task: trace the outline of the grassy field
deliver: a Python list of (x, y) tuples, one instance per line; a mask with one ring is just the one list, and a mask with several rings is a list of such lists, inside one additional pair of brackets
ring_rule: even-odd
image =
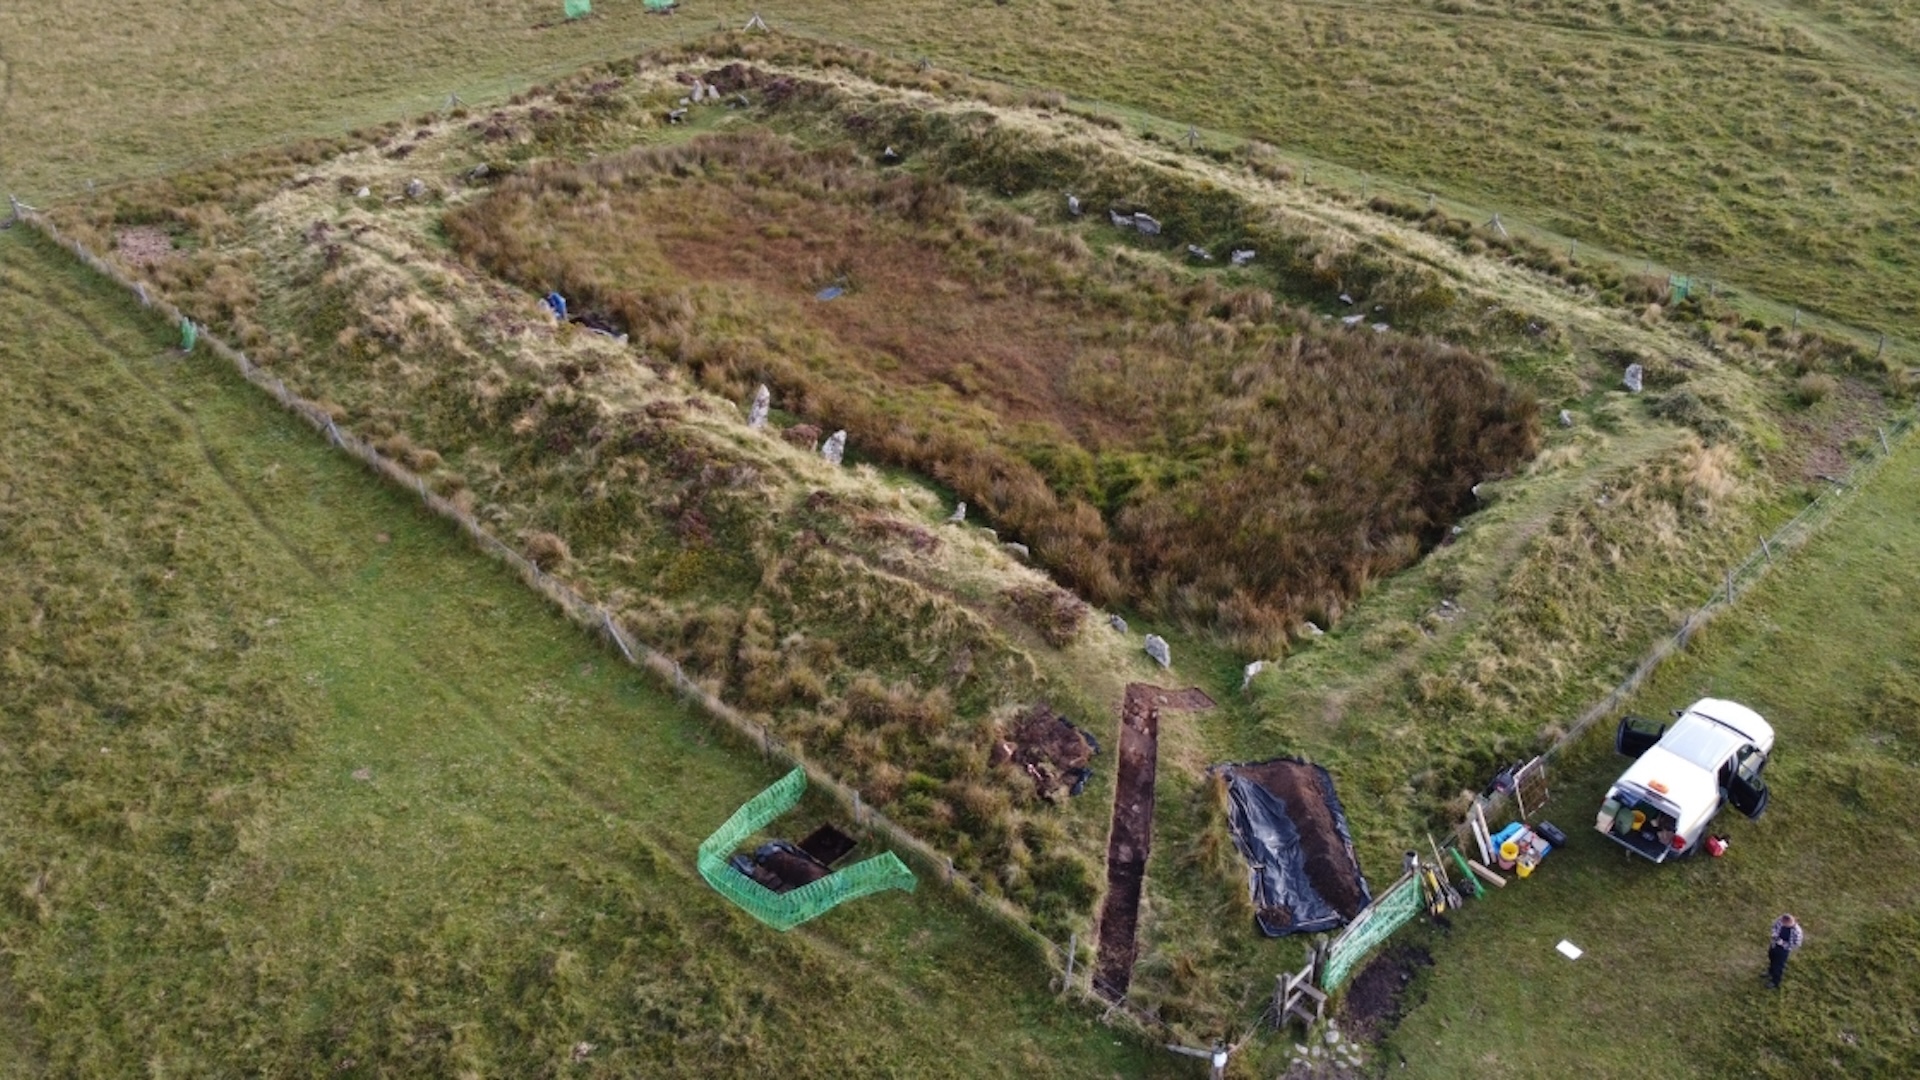
[[(257, 1045), (301, 1064), (324, 1056), (536, 1072), (581, 1038), (643, 1067), (686, 1067), (733, 1018), (774, 1009), (758, 1037), (812, 1055), (798, 1068), (863, 1072), (882, 1053), (905, 1073), (925, 1062), (961, 1072), (1036, 1065), (1055, 1053), (1123, 1054), (1048, 1009), (1037, 989), (988, 992), (1014, 1004), (1004, 1023), (974, 1022), (956, 1005), (937, 1030), (993, 1028), (961, 1047), (910, 1041), (897, 999), (934, 1001), (920, 980), (951, 986), (951, 971), (976, 970), (972, 952), (929, 953), (899, 944), (908, 930), (805, 940), (765, 961), (816, 973), (857, 961), (863, 987), (888, 987), (892, 998), (820, 977), (836, 996), (777, 1009), (740, 966), (712, 971), (682, 964), (676, 984), (714, 988), (682, 999), (659, 988), (639, 1012), (660, 1027), (601, 1034), (618, 1023), (596, 992), (551, 989), (576, 978), (581, 986), (661, 969), (622, 959), (590, 926), (568, 923), (584, 945), (569, 954), (524, 926), (547, 848), (564, 835), (585, 845), (586, 817), (552, 817), (554, 802), (648, 807), (646, 790), (564, 759), (597, 763), (616, 756), (617, 737), (583, 720), (594, 732), (550, 755), (549, 707), (598, 715), (647, 698), (639, 688), (583, 674), (521, 702), (492, 686), (492, 666), (510, 661), (472, 648), (480, 630), (449, 630), (435, 619), (461, 616), (376, 574), (353, 596), (400, 609), (373, 621), (329, 608), (341, 630), (323, 642), (306, 623), (233, 624), (263, 574), (299, 580), (300, 553), (334, 576), (312, 574), (305, 603), (439, 533), (354, 516), (363, 494), (307, 507), (299, 527), (237, 402), (227, 411), (240, 434), (206, 461), (249, 460), (265, 487), (240, 487), (268, 511), (244, 535), (180, 531), (190, 508), (147, 512), (166, 474), (118, 457), (116, 483), (85, 485), (70, 464), (93, 450), (57, 420), (134, 429), (167, 411), (164, 380), (144, 406), (111, 410), (106, 392), (62, 398), (44, 373), (102, 366), (72, 320), (118, 325), (100, 306), (48, 281), (64, 274), (8, 238), (0, 248), (7, 266), (42, 269), (8, 297), (16, 344), (9, 361), (33, 358), (15, 387), (23, 430), (65, 454), (17, 488), (45, 493), (46, 515), (78, 531), (74, 544), (111, 549), (81, 524), (127, 520), (125, 543), (160, 553), (125, 580), (77, 580), (69, 595), (98, 600), (83, 618), (103, 624), (123, 612), (185, 636), (115, 667), (125, 641), (107, 636), (70, 651), (7, 656), (35, 678), (72, 680), (49, 715), (122, 716), (135, 704), (158, 715), (188, 715), (195, 693), (273, 706), (206, 713), (203, 742), (184, 748), (141, 731), (163, 745), (126, 774), (75, 771), (80, 780), (33, 812), (67, 815), (43, 827), (47, 837), (79, 836), (102, 854), (44, 873), (62, 855), (24, 846), (12, 935), (32, 932), (43, 947), (0, 985), (0, 1065), (107, 1072), (152, 1044), (158, 1068), (195, 1073), (208, 1044)], [(1735, 5), (1439, 2), (1258, 6), (1220, 3), (1177, 15), (1137, 1), (964, 8), (935, 0), (822, 8), (771, 2), (760, 7), (774, 25), (867, 43), (902, 57), (930, 54), (937, 63), (1104, 101), (1129, 132), (1168, 152), (1189, 122), (1200, 125), (1211, 147), (1252, 139), (1278, 145), (1268, 171), (1291, 177), (1275, 198), (1327, 228), (1379, 237), (1379, 216), (1318, 196), (1328, 182), (1437, 193), (1476, 221), (1492, 213), (1727, 283), (1783, 325), (1794, 307), (1824, 312), (1872, 349), (1875, 329), (1892, 332), (1890, 356), (1910, 364), (1917, 276), (1907, 250), (1920, 179), (1908, 160), (1920, 101), (1911, 17), (1870, 4), (1824, 2), (1810, 9), (1750, 0)], [(1552, 410), (1571, 407), (1580, 424), (1548, 435), (1547, 452), (1524, 475), (1496, 484), (1464, 540), (1377, 589), (1330, 635), (1207, 720), (1166, 733), (1164, 776), (1194, 781), (1212, 760), (1304, 750), (1341, 776), (1364, 853), (1377, 878), (1417, 822), (1603, 690), (1651, 638), (1666, 633), (1717, 577), (1721, 556), (1742, 551), (1795, 506), (1820, 467), (1843, 465), (1861, 421), (1884, 413), (1877, 391), (1845, 375), (1803, 396), (1781, 358), (1743, 352), (1737, 360), (1720, 351), (1740, 337), (1764, 341), (1763, 325), (1722, 329), (1706, 340), (1680, 339), (1651, 314), (1603, 319), (1537, 277), (1458, 257), (1456, 246), (1393, 232), (1390, 242), (1409, 259), (1500, 297), (1510, 313), (1549, 312), (1567, 327), (1564, 353), (1548, 364), (1502, 355)], [(544, 26), (557, 17), (557, 3), (339, 5), (310, 12), (197, 0), (169, 7), (38, 3), (0, 10), (0, 186), (41, 201), (78, 198), (89, 186), (277, 142), (430, 111), (454, 91), (486, 104), (587, 61), (739, 20), (740, 13), (694, 5), (672, 20), (607, 0), (592, 21)], [(1292, 945), (1254, 941), (1235, 903), (1231, 859), (1198, 783), (1164, 783), (1146, 932), (1162, 946), (1146, 956), (1142, 999), (1190, 1009), (1196, 1002), (1246, 1002)], [(1601, 1053), (1577, 1022), (1545, 1038), (1522, 1037), (1529, 1007), (1519, 990), (1499, 998), (1480, 989), (1507, 983), (1496, 934), (1466, 933), (1445, 964), (1472, 970), (1468, 982), (1447, 982), (1409, 1024), (1400, 1047), (1437, 1076), (1488, 1066), (1514, 1075), (1556, 1075), (1567, 1060)], [(690, 803), (706, 821), (766, 778), (739, 774), (711, 804), (687, 797), (617, 822), (598, 859), (560, 868), (570, 877), (553, 909), (579, 915), (612, 894), (654, 913), (705, 897), (689, 878), (648, 894), (649, 862), (684, 853), (664, 831)], [(1673, 1011), (1643, 1012), (1609, 980), (1605, 988), (1560, 986), (1643, 1036), (1627, 1043), (1678, 1069), (1742, 1070), (1707, 1054), (1687, 1036), (1703, 1029), (1719, 1047), (1738, 1037), (1719, 1012), (1737, 998), (1657, 998)], [(683, 630), (688, 651), (721, 671), (730, 696), (805, 676), (753, 665), (777, 654), (768, 627), (737, 605), (729, 618), (693, 622), (660, 613), (644, 590), (620, 596), (637, 613)], [(1861, 1009), (1778, 1014), (1759, 1029), (1770, 1070), (1823, 1071), (1826, 1059), (1793, 1057), (1817, 1046), (1843, 1061), (1898, 1036), (1896, 1009), (1855, 1025)], [(1859, 900), (1826, 913), (1837, 938), (1827, 980), (1836, 1002), (1913, 1000), (1901, 977), (1841, 986), (1835, 972), (1879, 969), (1864, 870), (1840, 869)], [(499, 860), (517, 889), (512, 912), (499, 897), (477, 898), (473, 865), (443, 912), (396, 865), (402, 853), (480, 846)], [(956, 624), (976, 632), (951, 606), (917, 610), (926, 625), (896, 636), (890, 608), (856, 646), (859, 665), (950, 670), (936, 642)], [(123, 975), (110, 991), (84, 968), (99, 954), (147, 958), (150, 939), (185, 954), (183, 943), (253, 942), (225, 967)], [(216, 1004), (237, 985), (300, 1005), (299, 1012), (230, 1020), (239, 1027), (196, 1035), (154, 996), (162, 989)], [(1911, 776), (1831, 748), (1816, 785), (1853, 786), (1826, 809), (1894, 805)], [(280, 863), (301, 882), (367, 869), (338, 887), (346, 895), (391, 897), (405, 914), (383, 925), (289, 899)], [(1646, 881), (1600, 877), (1615, 866), (1579, 844), (1550, 867), (1565, 878), (1724, 898), (1696, 876), (1747, 864), (1684, 868)], [(1048, 661), (1091, 715), (1128, 670), (1114, 650), (1091, 647)], [(1239, 655), (1177, 639), (1178, 677), (1228, 690), (1238, 685)], [(391, 749), (390, 731), (451, 762), (462, 754), (518, 746), (489, 758), (477, 779), (416, 772)], [(22, 742), (13, 770), (23, 781), (64, 778), (82, 744), (50, 738)], [(428, 827), (398, 820), (425, 806), (486, 798), (518, 807), (525, 830), (477, 821), (471, 811)], [(355, 840), (339, 863), (317, 862), (334, 833), (241, 827), (286, 807), (342, 826)], [(728, 940), (758, 971), (762, 957), (721, 911), (673, 922), (660, 939)], [(511, 527), (552, 527), (570, 511), (558, 493), (580, 477), (560, 470), (547, 491), (522, 491), (530, 511), (501, 523)], [(93, 1027), (81, 1043), (45, 1042), (25, 1020), (68, 1003)], [(71, 898), (125, 893), (165, 902), (92, 914), (58, 901), (62, 881), (76, 881)], [(398, 685), (460, 719), (457, 733), (401, 719)], [(1622, 349), (1654, 358), (1648, 399), (1616, 391)], [(1903, 675), (1876, 670), (1840, 690), (1900, 708)], [(2, 589), (10, 618), (32, 622), (44, 606), (29, 580)], [(455, 978), (493, 1011), (477, 1017), (413, 986), (451, 986)], [(538, 623), (504, 584), (485, 625)], [(398, 305), (366, 321), (403, 340), (408, 329), (438, 332)], [(229, 862), (174, 871), (151, 850), (204, 849)], [(210, 286), (241, 300), (265, 279), (237, 264)], [(964, 788), (909, 792), (929, 815), (964, 805)], [(380, 435), (404, 434), (404, 403), (372, 400)], [(1100, 829), (1100, 808), (1074, 810), (1066, 830), (1081, 845)], [(265, 280), (267, 308), (301, 303), (301, 283)], [(1003, 625), (970, 641), (1018, 666)], [(1600, 884), (1558, 912), (1615, 910)], [(181, 787), (189, 765), (220, 764), (222, 783)], [(214, 213), (192, 225), (209, 242), (242, 227)], [(323, 763), (313, 733), (339, 727), (339, 751)], [(298, 929), (282, 956), (260, 943), (274, 927)], [(1865, 509), (1896, 548), (1903, 540), (1897, 517)], [(930, 496), (901, 496), (932, 525), (942, 513)], [(157, 355), (159, 340), (140, 334), (117, 356)], [(430, 381), (435, 372), (389, 357), (401, 380)], [(1780, 700), (1789, 716), (1815, 694), (1813, 680)], [(170, 427), (134, 444), (178, 454)], [(483, 569), (433, 566), (475, 590)], [(714, 567), (675, 561), (665, 569), (697, 582)], [(84, 760), (89, 770), (117, 767), (124, 746)], [(1876, 586), (1872, 599), (1897, 611), (1897, 582)], [(208, 645), (248, 637), (208, 669)], [(416, 966), (379, 968), (375, 955), (398, 951)], [(897, 735), (892, 715), (866, 741), (878, 746)], [(194, 497), (231, 515), (238, 495)], [(1793, 608), (1777, 582), (1757, 603)], [(1907, 941), (1912, 927), (1889, 915), (1886, 937)], [(298, 998), (295, 984), (327, 986), (326, 1000)], [(1516, 902), (1488, 906), (1486, 918), (1534, 909)], [(405, 246), (376, 253), (402, 267), (415, 254)], [(1005, 581), (963, 583), (973, 601)], [(400, 1006), (373, 1000), (368, 985), (388, 987)], [(1596, 761), (1584, 783), (1599, 784), (1613, 767)], [(1702, 434), (1734, 416), (1741, 434)], [(350, 538), (317, 521), (360, 522)], [(625, 859), (630, 871), (597, 878), (601, 866)], [(552, 670), (601, 661), (585, 650)], [(1754, 879), (1755, 890), (1785, 888), (1784, 878)], [(1481, 1024), (1505, 1034), (1504, 1043), (1481, 1040)], [(1129, 1071), (1145, 1066), (1125, 1056), (1106, 1066)], [(179, 897), (212, 896), (205, 913)], [(298, 722), (249, 724), (269, 712)]]
[(60, 254), (18, 230), (0, 234), (0, 518), (9, 557), (0, 563), (0, 777), (0, 879), (8, 884), (0, 916), (0, 1070), (10, 1075), (580, 1075), (693, 1074), (889, 1075), (1138, 1074), (1158, 1068), (1137, 1044), (1055, 1003), (1023, 947), (933, 886), (863, 901), (781, 936), (728, 907), (692, 873), (694, 845), (774, 775), (594, 645), (445, 525), (352, 464), (203, 353), (181, 360), (166, 331)]
[[(231, 163), (62, 208), (58, 218), (102, 251), (130, 224), (162, 231), (176, 254), (140, 273), (509, 537), (564, 539), (554, 571), (608, 603), (644, 635), (952, 856), (963, 871), (1026, 908), (1056, 940), (1087, 925), (1110, 777), (1096, 765), (1091, 797), (1049, 807), (1020, 771), (985, 764), (1008, 709), (1044, 696), (1100, 733), (1121, 682), (1149, 676), (1206, 685), (1226, 707), (1166, 732), (1146, 950), (1134, 999), (1201, 1036), (1245, 1021), (1285, 947), (1257, 939), (1247, 922), (1242, 878), (1203, 774), (1210, 763), (1301, 752), (1329, 766), (1343, 787), (1364, 866), (1381, 875), (1416, 831), (1606, 688), (1713, 588), (1726, 559), (1797, 507), (1814, 472), (1838, 469), (1886, 406), (1883, 385), (1779, 335), (1750, 332), (1731, 315), (1651, 314), (1513, 264), (1491, 245), (1272, 180), (1255, 160), (1165, 151), (1040, 99), (985, 104), (903, 64), (802, 47), (795, 75), (833, 107), (701, 111), (684, 127), (658, 121), (683, 88), (664, 58), (598, 70), (483, 114), (379, 131), (338, 155)], [(1176, 638), (1177, 670), (1163, 677), (1098, 617), (1050, 642), (1006, 598), (1043, 582), (980, 530), (940, 528), (953, 494), (872, 469), (826, 470), (814, 456), (742, 430), (735, 407), (758, 377), (775, 384), (792, 420), (839, 422), (811, 386), (834, 387), (847, 352), (796, 316), (773, 332), (748, 318), (808, 301), (842, 256), (886, 233), (876, 219), (807, 211), (796, 192), (773, 188), (763, 248), (804, 231), (804, 255), (757, 287), (785, 301), (712, 303), (605, 276), (651, 265), (659, 286), (721, 275), (739, 244), (664, 260), (630, 245), (604, 268), (579, 243), (665, 177), (618, 154), (637, 141), (672, 174), (735, 167), (808, 174), (778, 153), (728, 167), (746, 134), (693, 145), (703, 131), (757, 132), (770, 123), (819, 139), (832, 183), (854, 205), (902, 192), (970, 204), (924, 251), (952, 247), (1007, 277), (1027, 259), (1071, 252), (1081, 279), (1127, 306), (1146, 293), (1157, 324), (1135, 330), (1142, 365), (1168, 386), (1199, 343), (1259, 339), (1264, 316), (1231, 313), (1235, 296), (1167, 250), (1115, 242), (1112, 226), (1062, 223), (1057, 188), (1150, 192), (1181, 236), (1256, 230), (1268, 258), (1241, 276), (1273, 295), (1278, 326), (1331, 324), (1345, 288), (1396, 313), (1407, 297), (1433, 296), (1431, 331), (1487, 351), (1512, 386), (1578, 419), (1548, 428), (1540, 457), (1483, 487), (1461, 537), (1400, 577), (1368, 587), (1323, 639), (1303, 634), (1272, 676), (1237, 694), (1242, 655), (1220, 647), (1228, 626)], [(537, 256), (516, 292), (449, 258), (446, 237), (471, 232), (484, 208), (549, 184), (564, 230), (542, 231), (527, 213), (494, 244)], [(549, 279), (636, 331), (638, 349), (532, 318), (528, 288)], [(876, 156), (897, 122), (919, 124), (919, 160), (883, 189), (835, 142), (858, 115)], [(899, 305), (898, 320), (927, 302), (875, 268), (835, 310)], [(1008, 135), (946, 145), (924, 135), (987, 108)], [(919, 340), (890, 344), (862, 378), (941, 358)], [(910, 429), (890, 419), (851, 426), (861, 455)], [(1186, 381), (1191, 408), (1147, 415), (1208, 417), (1219, 377)], [(974, 378), (981, 402), (1020, 401), (1005, 379)], [(1648, 367), (1648, 395), (1617, 389), (1629, 359)], [(473, 183), (475, 160), (529, 179)], [(962, 273), (953, 296), (1006, 300)], [(993, 192), (941, 185), (949, 172), (986, 178)], [(427, 199), (400, 197), (411, 176), (433, 178)], [(691, 212), (667, 200), (644, 217), (680, 221)], [(767, 357), (804, 356), (790, 383)], [(1261, 394), (1261, 410), (1287, 414), (1284, 394)], [(989, 521), (1031, 540), (988, 501)], [(1234, 386), (1250, 378), (1245, 364), (1220, 372)], [(908, 87), (863, 80), (871, 69)]]
[[(1602, 731), (1559, 770), (1549, 815), (1570, 833), (1569, 848), (1550, 856), (1531, 880), (1512, 884), (1455, 917), (1452, 935), (1429, 941), (1436, 961), (1416, 990), (1424, 999), (1395, 1034), (1388, 1055), (1406, 1058), (1406, 1076), (1548, 1076), (1578, 1060), (1583, 1075), (1621, 1078), (1654, 1074), (1739, 1077), (1902, 1076), (1920, 1071), (1920, 977), (1911, 961), (1920, 949), (1920, 889), (1909, 870), (1920, 863), (1920, 664), (1920, 626), (1909, 615), (1920, 543), (1909, 509), (1920, 496), (1920, 446), (1909, 443), (1881, 472), (1835, 530), (1814, 543), (1790, 571), (1772, 576), (1737, 614), (1716, 623), (1637, 697), (1634, 710), (1651, 717), (1710, 694), (1751, 704), (1775, 724), (1779, 741), (1769, 773), (1773, 804), (1757, 824), (1731, 815), (1720, 825), (1734, 840), (1728, 856), (1655, 867), (1591, 831), (1590, 822), (1607, 784), (1625, 766)], [(1782, 910), (1799, 915), (1809, 934), (1777, 995), (1764, 987), (1766, 929)], [(1553, 951), (1563, 937), (1588, 950), (1571, 964)]]
[[(1809, 9), (1770, 2), (1558, 5), (1410, 0), (1329, 5), (1220, 3), (1169, 13), (1139, 0), (1108, 4), (1008, 4), (982, 9), (933, 0), (822, 6), (771, 2), (757, 7), (772, 24), (1116, 103), (1172, 138), (1188, 124), (1270, 143), (1351, 183), (1361, 171), (1590, 243), (1663, 260), (1679, 271), (1724, 280), (1766, 299), (1912, 338), (1916, 271), (1899, 238), (1914, 228), (1920, 175), (1910, 163), (1920, 91), (1911, 17), (1873, 5), (1835, 1)], [(437, 106), (456, 90), (470, 100), (651, 43), (743, 21), (748, 11), (693, 3), (671, 19), (643, 16), (638, 4), (608, 0), (589, 21), (551, 28), (560, 5), (519, 0), (263, 10), (228, 0), (144, 8), (84, 0), (78, 3), (13, 5), (0, 18), (6, 97), (0, 108), (0, 182), (40, 198), (297, 134), (331, 132)]]

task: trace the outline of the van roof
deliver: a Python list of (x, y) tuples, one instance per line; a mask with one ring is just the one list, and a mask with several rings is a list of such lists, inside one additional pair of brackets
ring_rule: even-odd
[(1763, 752), (1770, 753), (1774, 740), (1774, 729), (1757, 712), (1741, 704), (1721, 699), (1703, 698), (1692, 705), (1686, 712), (1700, 716), (1739, 733)]
[(1690, 817), (1702, 808), (1717, 808), (1720, 794), (1715, 772), (1673, 752), (1665, 740), (1648, 750), (1616, 781), (1616, 787), (1633, 786), (1653, 793)]

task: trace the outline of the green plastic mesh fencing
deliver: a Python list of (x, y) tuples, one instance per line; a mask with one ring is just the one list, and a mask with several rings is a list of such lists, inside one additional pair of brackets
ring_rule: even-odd
[(592, 9), (591, 0), (565, 0), (564, 9), (566, 19), (577, 19), (590, 14)]
[(190, 319), (182, 318), (180, 326), (182, 341), (181, 347), (183, 352), (190, 352), (194, 349), (197, 339), (197, 327)]
[(1333, 990), (1343, 982), (1355, 967), (1394, 932), (1422, 910), (1424, 901), (1418, 882), (1412, 875), (1406, 875), (1357, 917), (1332, 944), (1324, 971), (1322, 989)]
[(914, 892), (918, 879), (891, 851), (856, 863), (805, 886), (785, 893), (776, 893), (735, 870), (728, 863), (729, 856), (762, 827), (795, 807), (806, 787), (805, 772), (797, 768), (746, 803), (701, 844), (698, 851), (698, 869), (703, 878), (725, 898), (775, 930), (784, 931), (816, 917), (845, 902), (890, 889)]

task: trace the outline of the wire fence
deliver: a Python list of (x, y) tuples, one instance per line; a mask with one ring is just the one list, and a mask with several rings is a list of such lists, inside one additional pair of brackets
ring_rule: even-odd
[(1829, 487), (1786, 522), (1764, 538), (1742, 561), (1727, 568), (1719, 585), (1698, 608), (1688, 613), (1675, 631), (1657, 640), (1626, 677), (1586, 710), (1541, 755), (1552, 760), (1579, 741), (1595, 723), (1617, 712), (1665, 661), (1685, 649), (1692, 636), (1714, 618), (1728, 610), (1790, 554), (1801, 547), (1848, 504), (1915, 428), (1914, 416), (1909, 413), (1878, 429), (1866, 455), (1844, 477), (1828, 479)]
[[(1118, 1017), (1157, 1037), (1173, 1035), (1163, 1021), (1093, 975), (1092, 947), (1073, 932), (1064, 945), (1037, 929), (1017, 906), (960, 872), (947, 856), (862, 800), (861, 795), (760, 723), (738, 712), (688, 675), (674, 658), (642, 641), (606, 608), (595, 604), (487, 530), (477, 519), (434, 491), (422, 476), (380, 452), (371, 442), (339, 426), (324, 409), (295, 393), (281, 380), (214, 335), (203, 331), (198, 339), (246, 379), (325, 436), (333, 444), (397, 486), (416, 494), (427, 508), (457, 525), (477, 546), (508, 566), (577, 624), (604, 639), (630, 664), (648, 671), (691, 706), (699, 709), (744, 747), (757, 750), (769, 764), (804, 770), (810, 782), (848, 813), (856, 829), (899, 850), (917, 870), (936, 879), (1027, 944), (1053, 974), (1061, 993), (1094, 1002), (1108, 1021)], [(1839, 512), (1915, 427), (1910, 414), (1877, 431), (1877, 438), (1864, 459), (1725, 572), (1722, 583), (1668, 635), (1659, 638), (1622, 680), (1584, 712), (1541, 756), (1553, 759), (1577, 742), (1594, 724), (1618, 711), (1666, 660), (1685, 649), (1692, 635), (1732, 604)], [(15, 203), (13, 214), (169, 321), (183, 323), (186, 315), (56, 228), (47, 218)], [(1039, 92), (1036, 88), (927, 55), (904, 55), (883, 45), (848, 40), (822, 28), (782, 18), (770, 29), (835, 45), (850, 46), (953, 71), (1016, 91)], [(721, 30), (743, 28), (748, 19), (686, 25), (661, 44), (692, 44)], [(1150, 123), (1139, 110), (1096, 99), (1061, 94), (1065, 101)]]
[[(476, 546), (509, 567), (577, 625), (603, 640), (631, 665), (650, 673), (682, 700), (710, 718), (743, 749), (759, 752), (769, 765), (804, 771), (810, 787), (820, 790), (848, 814), (858, 832), (897, 850), (914, 869), (942, 884), (1025, 943), (1051, 972), (1061, 994), (1093, 1002), (1108, 1022), (1118, 1016), (1147, 1034), (1164, 1038), (1173, 1033), (1158, 1017), (1098, 983), (1076, 930), (1063, 945), (1035, 927), (1019, 908), (958, 870), (952, 859), (862, 799), (861, 795), (766, 726), (739, 712), (694, 679), (671, 655), (645, 643), (605, 607), (592, 602), (570, 585), (491, 533), (479, 520), (436, 492), (423, 477), (378, 450), (373, 443), (338, 425), (330, 414), (202, 326), (194, 341), (234, 367), (243, 378), (314, 428), (333, 445), (401, 489), (414, 494), (431, 512), (456, 524)], [(169, 322), (183, 326), (189, 318), (176, 307), (60, 231), (42, 215), (28, 211), (20, 219)]]

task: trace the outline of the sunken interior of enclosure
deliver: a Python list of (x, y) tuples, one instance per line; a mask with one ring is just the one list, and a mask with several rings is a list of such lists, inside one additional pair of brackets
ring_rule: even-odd
[(449, 236), (466, 257), (531, 289), (554, 289), (631, 334), (636, 346), (681, 364), (711, 389), (746, 402), (760, 382), (772, 387), (777, 421), (847, 429), (852, 455), (930, 475), (1083, 596), (1216, 628), (1248, 645), (1272, 643), (1303, 619), (1328, 620), (1370, 582), (1412, 563), (1471, 505), (1470, 487), (1524, 459), (1538, 438), (1533, 404), (1507, 386), (1487, 358), (1441, 342), (1334, 322), (1278, 301), (1253, 272), (1187, 269), (1135, 237), (1108, 251), (1104, 223), (1034, 220), (986, 194), (907, 168), (887, 169), (845, 147), (808, 148), (778, 134), (747, 132), (534, 170), (448, 218)]

